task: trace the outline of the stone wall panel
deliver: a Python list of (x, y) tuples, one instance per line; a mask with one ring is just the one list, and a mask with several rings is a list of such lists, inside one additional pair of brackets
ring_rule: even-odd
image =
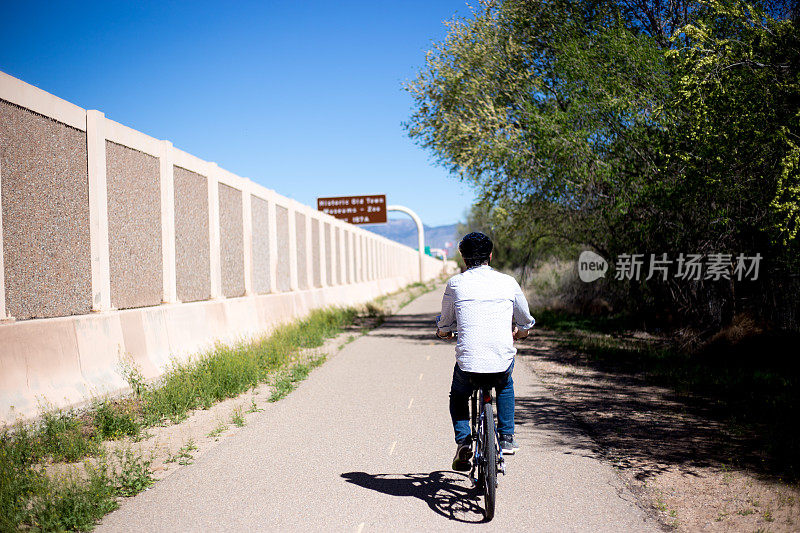
[(296, 212), (295, 215), (296, 251), (297, 255), (298, 289), (308, 289), (308, 276), (307, 262), (306, 217), (302, 213)]
[(0, 175), (2, 194), (5, 290), (7, 311), (18, 319), (53, 317), (88, 313), (91, 309), (91, 271), (90, 254), (87, 143), (86, 133), (0, 99)]
[(321, 267), (320, 263), (321, 257), (321, 249), (324, 243), (321, 239), (320, 228), (320, 221), (317, 219), (312, 219), (312, 224), (311, 228), (312, 234), (312, 248), (311, 252), (312, 256), (312, 279), (314, 287), (322, 287), (321, 276)]
[(161, 209), (159, 163), (157, 158), (107, 140), (106, 145), (106, 161), (109, 231), (109, 247), (111, 306), (118, 309), (148, 306), (160, 304), (163, 296), (161, 222)]
[(280, 206), (276, 206), (277, 251), (277, 279), (276, 283), (278, 292), (282, 292), (291, 290), (289, 242), (289, 213), (287, 208)]
[(270, 285), (270, 275), (269, 270), (270, 266), (269, 227), (270, 223), (269, 214), (269, 206), (267, 201), (261, 198), (255, 196), (251, 196), (252, 226), (252, 256), (253, 290), (258, 294), (262, 294), (269, 293), (272, 289)]
[(225, 297), (240, 297), (245, 293), (244, 279), (244, 248), (242, 202), (242, 191), (221, 183), (219, 189), (221, 275), (222, 292)]
[(209, 225), (208, 184), (206, 177), (177, 166), (174, 166), (175, 208), (176, 272), (178, 300), (184, 302), (210, 299), (210, 248)]

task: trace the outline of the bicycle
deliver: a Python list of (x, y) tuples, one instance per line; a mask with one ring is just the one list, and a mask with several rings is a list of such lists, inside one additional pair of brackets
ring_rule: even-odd
[(470, 401), (472, 440), (474, 444), (472, 467), (469, 476), (475, 486), (484, 497), (485, 517), (487, 521), (491, 521), (495, 513), (496, 491), (498, 484), (497, 473), (505, 474), (505, 463), (499, 440), (499, 435), (496, 429), (495, 416), (491, 391), (496, 385), (497, 378), (496, 374), (469, 374), (474, 388)]
[[(498, 485), (497, 474), (501, 473), (505, 476), (505, 463), (496, 426), (491, 390), (495, 388), (500, 374), (489, 374), (469, 373), (469, 377), (473, 387), (473, 391), (470, 399), (471, 441), (474, 445), (472, 463), (469, 475), (474, 487), (478, 489), (484, 498), (485, 515), (486, 521), (492, 520), (495, 514), (496, 490)], [(457, 332), (453, 332), (453, 339), (457, 338)], [(436, 324), (440, 317), (436, 316)]]

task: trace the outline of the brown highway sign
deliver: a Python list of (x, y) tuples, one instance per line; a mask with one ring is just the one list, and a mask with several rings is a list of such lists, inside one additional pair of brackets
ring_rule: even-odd
[(386, 199), (386, 195), (369, 195), (365, 196), (357, 196), (339, 197), (317, 198), (317, 204), (318, 210), (322, 211), (336, 218), (341, 219), (353, 224), (385, 223), (387, 220)]

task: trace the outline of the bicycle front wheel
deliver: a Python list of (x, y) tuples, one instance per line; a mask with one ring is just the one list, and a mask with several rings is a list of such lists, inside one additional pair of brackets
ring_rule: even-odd
[(485, 516), (487, 521), (492, 519), (495, 513), (495, 505), (497, 481), (497, 452), (495, 426), (493, 412), (493, 407), (491, 403), (486, 403), (483, 407), (484, 411), (483, 415), (484, 419), (482, 440), (485, 465), (483, 478), (485, 502)]

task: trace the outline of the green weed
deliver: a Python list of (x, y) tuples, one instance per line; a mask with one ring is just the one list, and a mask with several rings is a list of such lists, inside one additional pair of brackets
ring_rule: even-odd
[(343, 343), (338, 346), (338, 350), (341, 350), (345, 348), (345, 346), (351, 343), (356, 340), (357, 337), (354, 335), (349, 335), (345, 340)]
[(130, 450), (120, 450), (115, 454), (116, 460), (109, 464), (103, 457), (97, 465), (84, 464), (83, 474), (77, 469), (71, 469), (59, 476), (51, 478), (44, 475), (40, 469), (32, 468), (17, 479), (28, 479), (27, 487), (18, 487), (16, 505), (6, 505), (5, 497), (10, 493), (3, 489), (3, 512), (0, 516), (0, 528), (4, 531), (16, 531), (22, 526), (26, 529), (46, 531), (90, 531), (100, 518), (118, 507), (116, 499), (121, 496), (134, 496), (153, 483), (149, 463)]
[(128, 497), (133, 496), (143, 491), (153, 483), (152, 473), (150, 467), (153, 460), (146, 460), (136, 454), (131, 450), (117, 450), (115, 453), (118, 463), (119, 472), (114, 480), (116, 493), (121, 496)]
[(141, 424), (138, 418), (134, 405), (130, 402), (117, 401), (119, 402), (105, 402), (99, 405), (94, 412), (94, 425), (100, 437), (113, 440), (126, 436), (137, 436), (141, 429)]
[(189, 439), (186, 444), (179, 449), (178, 453), (168, 458), (165, 462), (170, 463), (178, 462), (178, 464), (184, 466), (192, 463), (194, 458), (191, 452), (195, 451), (198, 449), (193, 439)]
[(242, 410), (242, 406), (238, 406), (234, 408), (231, 417), (231, 423), (238, 427), (244, 427), (246, 423)]
[[(35, 458), (30, 447), (17, 445), (21, 433), (26, 433), (27, 429), (23, 427), (18, 427), (14, 435), (9, 434), (8, 430), (4, 430), (0, 435), (0, 531), (14, 531), (28, 517), (28, 500), (38, 492), (45, 480), (39, 470), (34, 467)], [(23, 435), (23, 442), (28, 442), (27, 436)]]
[(312, 369), (320, 365), (325, 360), (325, 356), (318, 356), (305, 363), (299, 363), (289, 369), (278, 374), (273, 382), (273, 391), (268, 400), (273, 403), (283, 398), (296, 388), (298, 382), (306, 378)]
[(259, 408), (254, 397), (251, 398), (251, 403), (250, 407), (247, 412), (247, 413), (251, 413), (260, 412), (264, 410)]
[(121, 356), (118, 363), (118, 371), (126, 381), (134, 395), (139, 397), (144, 393), (147, 388), (147, 383), (140, 369), (135, 362), (130, 356)]
[(215, 429), (212, 430), (207, 436), (216, 440), (218, 440), (219, 436), (228, 429), (228, 426), (222, 422), (219, 422)]
[(34, 530), (51, 531), (87, 531), (92, 529), (97, 521), (104, 515), (117, 508), (117, 490), (107, 468), (103, 464), (99, 467), (86, 467), (86, 479), (74, 470), (54, 479), (43, 477), (37, 491), (31, 498), (27, 514), (21, 522)]
[(99, 441), (96, 437), (93, 427), (84, 423), (71, 411), (49, 410), (44, 413), (37, 431), (32, 434), (27, 434), (31, 451), (38, 459), (50, 458), (54, 461), (74, 462), (88, 455), (96, 455), (99, 451)]

